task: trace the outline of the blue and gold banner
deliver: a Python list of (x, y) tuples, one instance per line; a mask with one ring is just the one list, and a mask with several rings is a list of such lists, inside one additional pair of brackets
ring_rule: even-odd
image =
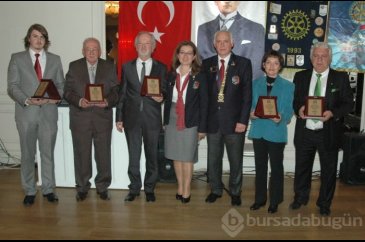
[(285, 62), (284, 67), (289, 68), (304, 69), (311, 68), (310, 55), (310, 48), (313, 43), (324, 41), (325, 37), (328, 12), (328, 1), (303, 1), (299, 3), (296, 1), (268, 1), (267, 15), (265, 49), (267, 51), (272, 49), (278, 51), (283, 55)]
[(328, 42), (332, 48), (333, 54), (331, 67), (338, 70), (352, 72), (365, 72), (365, 1), (331, 1), (330, 8)]

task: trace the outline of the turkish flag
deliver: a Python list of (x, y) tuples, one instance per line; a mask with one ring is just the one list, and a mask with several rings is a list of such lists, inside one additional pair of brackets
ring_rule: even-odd
[(136, 58), (137, 54), (134, 44), (134, 40), (138, 32), (143, 31), (147, 31), (154, 35), (156, 42), (156, 48), (153, 54), (153, 58), (158, 60), (170, 67), (172, 62), (173, 53), (178, 43), (184, 40), (191, 40), (191, 25), (192, 5), (192, 1), (120, 1), (119, 28), (119, 36), (118, 45), (119, 55), (118, 73), (121, 74), (121, 65), (126, 62)]

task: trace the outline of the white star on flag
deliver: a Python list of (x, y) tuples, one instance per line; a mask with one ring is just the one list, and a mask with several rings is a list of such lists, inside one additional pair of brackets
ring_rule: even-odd
[(154, 32), (150, 32), (154, 37), (156, 41), (157, 41), (162, 44), (160, 37), (166, 33), (158, 32), (157, 27), (155, 27)]

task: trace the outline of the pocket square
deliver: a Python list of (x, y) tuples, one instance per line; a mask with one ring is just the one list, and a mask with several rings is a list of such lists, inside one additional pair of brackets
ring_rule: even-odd
[(334, 92), (336, 92), (340, 90), (337, 88), (333, 88), (335, 89), (331, 89), (332, 94)]
[(241, 45), (251, 43), (251, 41), (249, 40), (242, 40)]

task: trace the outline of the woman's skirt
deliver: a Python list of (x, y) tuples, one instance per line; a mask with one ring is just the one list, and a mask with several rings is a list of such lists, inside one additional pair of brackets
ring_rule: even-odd
[(191, 162), (196, 163), (198, 160), (198, 131), (196, 126), (191, 128), (186, 128), (181, 131), (177, 130), (176, 121), (177, 121), (176, 108), (176, 103), (172, 103), (170, 114), (169, 124), (165, 128), (165, 157), (172, 160), (186, 162)]

